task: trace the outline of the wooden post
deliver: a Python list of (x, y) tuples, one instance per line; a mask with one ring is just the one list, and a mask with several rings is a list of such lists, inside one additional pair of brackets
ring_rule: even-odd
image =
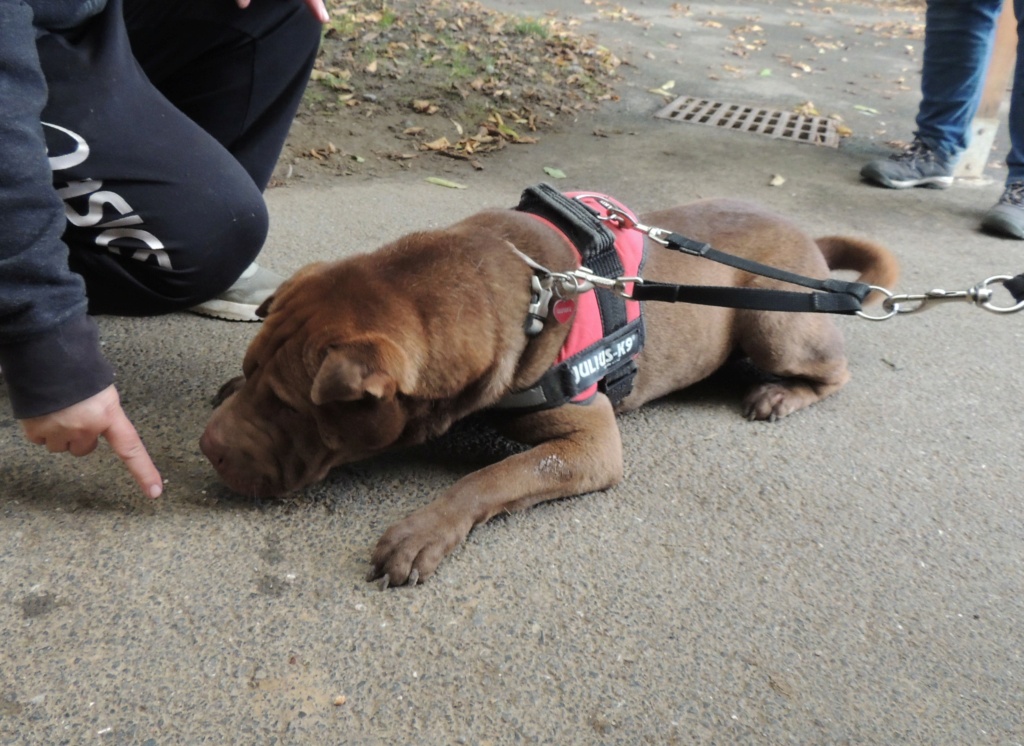
[(967, 150), (962, 154), (955, 171), (955, 176), (959, 178), (981, 178), (990, 157), (999, 123), (1000, 108), (1008, 90), (1011, 86), (1016, 57), (1017, 33), (1012, 0), (1005, 0), (996, 27), (994, 46), (979, 107), (971, 126), (972, 130), (970, 144)]

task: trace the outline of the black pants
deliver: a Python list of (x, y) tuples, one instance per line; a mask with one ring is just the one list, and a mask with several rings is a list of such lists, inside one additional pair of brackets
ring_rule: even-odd
[(92, 313), (147, 315), (184, 309), (216, 295), (231, 285), (261, 250), (267, 234), (267, 214), (262, 193), (270, 178), (303, 93), (319, 42), (320, 26), (300, 0), (258, 0), (242, 11), (230, 0), (110, 0), (106, 10), (76, 30), (42, 36), (36, 43), (50, 92), (43, 119), (55, 187), (65, 203), (70, 267), (85, 278)]

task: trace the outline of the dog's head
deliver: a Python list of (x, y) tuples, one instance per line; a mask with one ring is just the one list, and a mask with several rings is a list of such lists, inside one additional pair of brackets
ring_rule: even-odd
[(201, 437), (201, 447), (228, 486), (244, 495), (277, 496), (323, 479), (332, 467), (369, 457), (395, 447), (420, 443), (445, 431), (453, 421), (499, 400), (520, 375), (535, 380), (555, 356), (568, 327), (546, 337), (522, 372), (519, 364), (527, 342), (522, 323), (529, 302), (531, 269), (510, 250), (508, 241), (486, 226), (500, 221), (504, 211), (494, 211), (475, 223), (409, 234), (374, 252), (307, 266), (286, 281), (259, 311), (265, 319), (243, 360), (243, 378), (232, 384)]
[(230, 385), (230, 391), (213, 413), (199, 445), (227, 485), (241, 494), (260, 497), (280, 495), (323, 479), (332, 467), (369, 457), (400, 442), (409, 420), (408, 396), (415, 392), (423, 355), (415, 311), (398, 295), (376, 286), (350, 262), (343, 271), (334, 265), (311, 265), (286, 282), (258, 311), (266, 320), (248, 348), (243, 364), (243, 378)]

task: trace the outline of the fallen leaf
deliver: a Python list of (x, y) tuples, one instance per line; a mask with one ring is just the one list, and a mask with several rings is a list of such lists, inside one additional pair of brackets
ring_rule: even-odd
[(666, 90), (659, 88), (648, 89), (648, 92), (662, 97), (667, 100), (671, 100), (675, 97), (672, 93)]
[(463, 189), (467, 188), (466, 186), (452, 181), (437, 177), (429, 177), (425, 180), (432, 184), (444, 187), (456, 189)]
[(859, 105), (854, 105), (854, 108), (859, 111), (863, 112), (867, 114), (875, 115), (880, 114), (878, 110), (871, 107), (866, 106), (857, 104)]
[(793, 112), (803, 116), (820, 116), (812, 101), (808, 101), (795, 107)]
[(422, 148), (428, 150), (443, 150), (451, 147), (451, 144), (445, 136), (421, 145)]
[(561, 179), (566, 178), (566, 174), (560, 169), (554, 167), (546, 166), (543, 169), (545, 173), (553, 178), (557, 179)]
[(416, 111), (420, 113), (432, 114), (438, 112), (438, 107), (430, 101), (421, 99), (412, 101), (412, 108)]
[(376, 72), (378, 65), (377, 60), (374, 60), (364, 67), (364, 72), (372, 74)]

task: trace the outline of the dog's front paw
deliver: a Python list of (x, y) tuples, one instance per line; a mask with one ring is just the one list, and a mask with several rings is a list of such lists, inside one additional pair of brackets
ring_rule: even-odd
[(465, 539), (469, 529), (459, 525), (428, 505), (390, 527), (379, 540), (372, 554), (373, 567), (367, 577), (367, 581), (379, 581), (383, 590), (390, 586), (415, 585), (432, 575), (442, 560)]

